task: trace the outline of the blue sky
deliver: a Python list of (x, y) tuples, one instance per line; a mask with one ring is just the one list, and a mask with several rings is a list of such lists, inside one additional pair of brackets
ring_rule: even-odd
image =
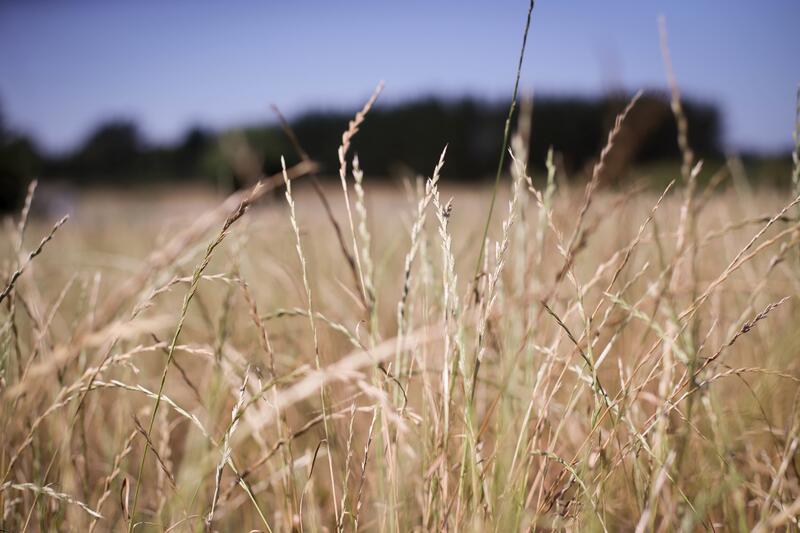
[[(528, 0), (282, 1), (202, 1), (0, 0), (0, 99), (7, 122), (37, 138), (46, 149), (61, 150), (75, 146), (102, 118), (127, 117), (137, 120), (148, 137), (155, 141), (175, 140), (192, 123), (218, 127), (272, 119), (268, 105), (274, 102), (290, 115), (309, 108), (350, 108), (360, 103), (380, 79), (386, 80), (385, 103), (424, 94), (464, 95), (498, 98), (510, 95)], [(611, 88), (662, 88), (666, 86), (658, 39), (657, 16), (666, 15), (675, 72), (685, 94), (717, 102), (725, 114), (725, 140), (731, 148), (781, 149), (791, 143), (796, 88), (800, 80), (800, 0), (700, 0), (539, 0), (535, 8), (522, 80), (524, 90), (536, 93), (599, 94)]]

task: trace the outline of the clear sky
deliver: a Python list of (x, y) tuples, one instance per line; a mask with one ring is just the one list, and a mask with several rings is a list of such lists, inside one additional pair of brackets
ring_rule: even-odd
[[(383, 101), (398, 101), (421, 94), (472, 95), (495, 98), (510, 95), (528, 0), (341, 0), (329, 1), (79, 0), (0, 0), (0, 103), (9, 124), (32, 135), (46, 148), (60, 150), (76, 146), (98, 121), (114, 116), (136, 119), (150, 140), (175, 140), (191, 124), (219, 127), (271, 119), (268, 104), (274, 102), (290, 115), (309, 108), (350, 108), (360, 103), (381, 78), (387, 83)], [(716, 101), (725, 113), (725, 140), (729, 147), (773, 150), (789, 146), (794, 125), (795, 95), (800, 78), (800, 0), (537, 0), (521, 87), (535, 93), (598, 94), (612, 87), (633, 90), (666, 86), (658, 39), (657, 15), (666, 15), (676, 76), (685, 94)]]

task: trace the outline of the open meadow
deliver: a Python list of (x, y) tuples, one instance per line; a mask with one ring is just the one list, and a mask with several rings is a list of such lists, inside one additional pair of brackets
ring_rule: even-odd
[(337, 228), (304, 177), (295, 179), (289, 196), (271, 194), (282, 175), (223, 200), (203, 189), (86, 193), (71, 207), (72, 217), (49, 238), (55, 222), (26, 215), (8, 221), (3, 243), (2, 341), (0, 345), (2, 524), (7, 531), (96, 530), (178, 531), (323, 530), (651, 530), (794, 527), (800, 504), (800, 400), (796, 295), (800, 287), (798, 200), (787, 189), (753, 188), (734, 163), (700, 186), (691, 171), (663, 190), (644, 185), (605, 189), (596, 178), (586, 186), (569, 185), (552, 164), (546, 175), (527, 176), (524, 149), (515, 153), (510, 175), (501, 178), (496, 213), (479, 263), (489, 187), (448, 186), (432, 163), (430, 177), (395, 186), (377, 184), (347, 163), (344, 184), (322, 187)]
[[(432, 101), (373, 110), (383, 83), (320, 157), (316, 144), (327, 138), (340, 116), (323, 111), (294, 120), (299, 136), (275, 106), (277, 122), (212, 132), (195, 128), (178, 144), (145, 143), (134, 122), (109, 122), (70, 153), (39, 155), (40, 185), (17, 163), (36, 160), (33, 141), (10, 141), (0, 179), (9, 184), (0, 208), (22, 204), (0, 227), (0, 532), (144, 532), (557, 531), (800, 531), (800, 103), (791, 158), (781, 149), (732, 156), (720, 140), (721, 123), (715, 107), (683, 100), (674, 75), (662, 17), (661, 46), (669, 90), (662, 95), (610, 93), (600, 103), (574, 97), (551, 102), (539, 116), (520, 95), (520, 78), (534, 1), (530, 0), (507, 120), (504, 108), (465, 101), (449, 106)], [(237, 61), (249, 70), (269, 54), (254, 46), (258, 62), (232, 54), (215, 65), (188, 45), (169, 62), (169, 79), (188, 78), (197, 86), (153, 110), (160, 116), (205, 84), (179, 68), (186, 63), (242, 83)], [(83, 90), (137, 66), (126, 47), (111, 76), (74, 77), (88, 100), (102, 95)], [(443, 130), (454, 132), (420, 177), (409, 171)], [(334, 76), (302, 57), (268, 73)], [(541, 149), (536, 116), (575, 146)], [(278, 9), (253, 35), (296, 27)], [(194, 5), (165, 27), (175, 42), (196, 14)], [(318, 33), (311, 24), (326, 17), (321, 5), (303, 14), (304, 39)], [(363, 64), (340, 49), (334, 68), (349, 76)], [(361, 31), (386, 31), (376, 11), (370, 22), (352, 19), (362, 49)], [(481, 53), (450, 63), (480, 70), (496, 57)], [(382, 147), (380, 133), (362, 129), (372, 118), (395, 136)], [(416, 159), (403, 167), (389, 153), (395, 146)], [(226, 22), (212, 16), (215, 25), (191, 46), (200, 46)], [(91, 45), (87, 63), (120, 35)], [(290, 57), (293, 35), (273, 46)], [(297, 139), (311, 139), (313, 160)], [(169, 54), (153, 45), (156, 64)], [(402, 60), (417, 68), (422, 53)], [(231, 23), (233, 37), (249, 33)], [(358, 135), (374, 144), (352, 144)]]

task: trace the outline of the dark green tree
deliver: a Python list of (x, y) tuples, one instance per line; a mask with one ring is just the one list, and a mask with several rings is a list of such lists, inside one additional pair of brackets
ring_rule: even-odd
[(16, 210), (22, 203), (28, 183), (35, 177), (35, 173), (39, 170), (41, 159), (34, 143), (25, 136), (17, 135), (7, 130), (1, 107), (0, 108), (0, 212), (6, 212)]
[(77, 182), (112, 182), (133, 180), (141, 176), (145, 169), (145, 147), (136, 124), (132, 121), (125, 119), (115, 119), (99, 125), (88, 137), (80, 149), (65, 162), (65, 173), (71, 175)]

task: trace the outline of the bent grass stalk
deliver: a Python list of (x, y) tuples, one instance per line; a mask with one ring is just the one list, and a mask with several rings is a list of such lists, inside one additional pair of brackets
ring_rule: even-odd
[[(130, 514), (128, 529), (129, 533), (133, 532), (135, 521), (135, 517), (142, 480), (144, 467), (149, 449), (149, 440), (161, 401), (168, 372), (174, 355), (178, 340), (188, 313), (189, 305), (197, 291), (201, 277), (208, 266), (214, 252), (227, 235), (232, 225), (244, 215), (250, 205), (259, 194), (262, 186), (260, 181), (252, 191), (226, 219), (215, 239), (209, 244), (201, 261), (194, 270), (191, 283), (184, 298), (178, 322), (167, 352), (167, 357), (162, 372), (159, 386), (154, 406), (151, 414), (146, 433), (148, 441), (145, 445), (139, 467)], [(269, 525), (259, 509), (259, 513), (263, 520), (265, 526), (269, 529)]]

